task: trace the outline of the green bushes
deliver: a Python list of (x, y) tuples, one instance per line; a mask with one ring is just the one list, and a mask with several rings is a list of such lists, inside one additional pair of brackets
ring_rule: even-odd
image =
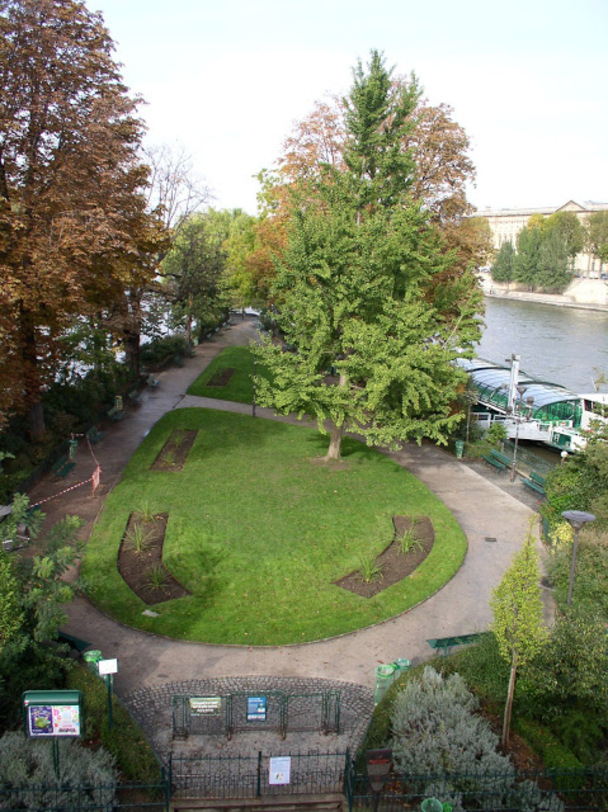
[(140, 361), (145, 367), (153, 368), (161, 365), (173, 356), (185, 354), (187, 349), (187, 342), (185, 337), (181, 335), (170, 335), (155, 340), (142, 346), (140, 352)]
[[(492, 809), (529, 809), (562, 810), (564, 805), (557, 798), (544, 793), (529, 780), (518, 783), (515, 769), (508, 757), (498, 753), (498, 738), (485, 718), (478, 713), (479, 701), (467, 687), (462, 677), (456, 673), (444, 677), (431, 667), (426, 667), (421, 677), (410, 679), (392, 704), (391, 716), (393, 761), (397, 771), (406, 777), (409, 791), (424, 797), (434, 796), (453, 805), (455, 809), (470, 808), (471, 803), (484, 808), (484, 803), (491, 797)], [(425, 775), (436, 778), (423, 779)]]
[(114, 765), (114, 760), (104, 749), (92, 750), (84, 747), (76, 740), (59, 740), (58, 745), (61, 786), (57, 785), (55, 767), (53, 762), (52, 745), (51, 741), (38, 741), (27, 738), (20, 732), (7, 732), (0, 740), (0, 781), (1, 803), (4, 808), (46, 809), (51, 808), (74, 807), (74, 792), (78, 790), (78, 799), (82, 807), (89, 805), (101, 808), (110, 808), (113, 804), (118, 775)]
[(85, 707), (85, 729), (86, 739), (91, 742), (100, 742), (113, 758), (123, 781), (129, 782), (154, 783), (160, 779), (160, 768), (157, 759), (140, 729), (116, 697), (113, 698), (113, 728), (109, 728), (108, 717), (107, 688), (105, 682), (86, 667), (74, 667), (68, 674), (66, 688), (83, 691)]

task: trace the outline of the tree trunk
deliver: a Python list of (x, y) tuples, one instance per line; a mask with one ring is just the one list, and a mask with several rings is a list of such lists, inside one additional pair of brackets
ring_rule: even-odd
[(40, 439), (43, 435), (45, 430), (44, 409), (41, 401), (36, 402), (31, 404), (28, 413), (28, 424), (31, 437), (35, 440)]
[(329, 447), (327, 453), (324, 458), (325, 461), (334, 460), (340, 460), (341, 454), (341, 443), (344, 431), (344, 425), (338, 427), (334, 425), (331, 430)]
[(132, 377), (135, 379), (140, 375), (140, 334), (129, 331), (124, 337), (125, 358), (127, 365)]
[(511, 719), (515, 684), (518, 664), (517, 653), (513, 652), (511, 667), (508, 690), (504, 712), (501, 745), (503, 752), (506, 752), (509, 743)]

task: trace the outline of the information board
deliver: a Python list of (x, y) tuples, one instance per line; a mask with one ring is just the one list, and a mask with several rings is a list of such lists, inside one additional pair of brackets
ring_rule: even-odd
[(23, 700), (24, 722), (26, 735), (34, 738), (69, 737), (80, 737), (83, 732), (82, 693), (78, 691), (28, 691), (23, 694)]

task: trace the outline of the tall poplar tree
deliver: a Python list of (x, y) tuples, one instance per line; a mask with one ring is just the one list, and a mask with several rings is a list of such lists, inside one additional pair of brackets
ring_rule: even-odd
[(490, 604), (493, 614), (491, 629), (495, 635), (501, 656), (510, 664), (510, 676), (504, 712), (501, 742), (503, 749), (508, 747), (514, 694), (518, 669), (532, 660), (540, 650), (546, 638), (546, 630), (543, 623), (543, 609), (540, 586), (539, 559), (532, 530), (530, 529), (519, 552), (514, 556), (511, 566), (505, 573), (499, 585), (493, 592)]
[(287, 227), (288, 245), (278, 264), (273, 293), (278, 310), (277, 321), (293, 352), (287, 352), (267, 339), (257, 351), (272, 375), (272, 381), (258, 380), (258, 401), (283, 413), (313, 414), (323, 430), (328, 420), (331, 437), (327, 459), (339, 459), (343, 432), (354, 429), (372, 445), (394, 445), (426, 436), (442, 443), (460, 418), (450, 408), (466, 378), (453, 362), (461, 351), (479, 337), (477, 313), (482, 301), (475, 281), (464, 274), (442, 287), (441, 279), (455, 259), (444, 248), (428, 212), (411, 194), (416, 172), (412, 150), (405, 148), (414, 126), (413, 114), (421, 93), (416, 82), (395, 85), (380, 53), (373, 51), (366, 71), (360, 62), (353, 72), (354, 84), (345, 103), (346, 142), (343, 165), (322, 164), (318, 173), (295, 184), (291, 219)]
[(152, 218), (145, 214), (146, 202), (143, 192), (148, 172), (138, 158), (143, 126), (136, 116), (136, 102), (128, 96), (113, 57), (113, 44), (99, 14), (90, 13), (81, 0), (0, 0), (0, 325), (0, 417), (15, 411), (29, 411), (32, 435), (39, 436), (45, 428), (40, 394), (53, 378), (62, 349), (62, 339), (75, 322), (111, 309), (114, 303), (124, 303), (124, 290), (154, 273), (148, 259), (160, 235)]

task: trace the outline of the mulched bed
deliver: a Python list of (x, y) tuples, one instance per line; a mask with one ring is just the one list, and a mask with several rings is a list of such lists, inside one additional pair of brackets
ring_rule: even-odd
[(216, 371), (206, 385), (209, 387), (222, 387), (227, 384), (235, 372), (235, 368), (223, 368)]
[[(135, 512), (130, 515), (126, 530), (120, 545), (118, 557), (118, 570), (123, 579), (134, 593), (145, 603), (150, 606), (192, 594), (178, 582), (164, 566), (162, 556), (164, 539), (168, 517), (168, 514), (159, 514), (147, 521)], [(135, 531), (139, 527), (146, 541), (144, 548), (139, 553), (129, 540), (129, 536)], [(161, 572), (162, 585), (152, 584), (152, 577), (155, 572)]]
[[(356, 571), (335, 582), (339, 586), (365, 598), (370, 598), (402, 580), (416, 570), (429, 554), (434, 544), (434, 530), (429, 517), (414, 518), (403, 516), (393, 516), (393, 523), (395, 531), (393, 540), (375, 560), (382, 570), (382, 576), (374, 581), (366, 582), (360, 572)], [(411, 549), (406, 555), (401, 551), (400, 540), (411, 528), (413, 536), (421, 542), (421, 549)]]
[(158, 471), (181, 471), (183, 467), (198, 433), (196, 430), (192, 430), (178, 429), (173, 431), (151, 466), (151, 470)]

